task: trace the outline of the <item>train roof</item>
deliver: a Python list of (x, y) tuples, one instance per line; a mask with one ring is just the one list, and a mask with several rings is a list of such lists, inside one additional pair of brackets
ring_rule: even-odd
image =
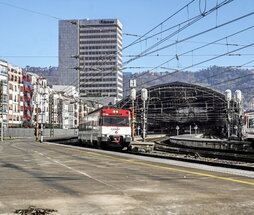
[(128, 110), (129, 112), (129, 109), (116, 108), (113, 106), (104, 106), (88, 113), (88, 115), (98, 112), (104, 109), (109, 109), (116, 110), (114, 109), (123, 110)]

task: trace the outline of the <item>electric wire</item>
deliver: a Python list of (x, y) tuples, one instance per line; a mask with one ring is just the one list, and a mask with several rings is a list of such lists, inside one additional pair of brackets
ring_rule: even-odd
[(128, 45), (123, 48), (123, 50), (131, 46), (138, 41), (147, 35), (151, 32), (156, 29), (163, 24), (173, 17), (180, 12), (193, 3), (196, 0), (191, 0), (189, 3), (184, 6), (168, 17), (160, 23), (144, 34), (138, 39), (134, 41)]
[(224, 56), (231, 53), (247, 48), (254, 45), (254, 43), (250, 43), (252, 44), (249, 44), (243, 47), (241, 47), (237, 49), (221, 54), (215, 57), (210, 58), (205, 60), (189, 66), (185, 67), (181, 70), (177, 70), (173, 72), (166, 74), (154, 79), (148, 81), (143, 83), (139, 84), (139, 88), (149, 83), (154, 81), (168, 76), (171, 75), (181, 72), (183, 72), (185, 70), (195, 66), (198, 65), (208, 62), (213, 60)]
[[(224, 25), (220, 25), (215, 27), (199, 33), (186, 38), (182, 40), (177, 41), (173, 43), (160, 48), (152, 51), (149, 50), (151, 50), (175, 35), (196, 22), (208, 15), (217, 10), (221, 7), (235, 0), (225, 0), (211, 9), (205, 12), (205, 16), (201, 15), (200, 15), (195, 19), (189, 23), (188, 23), (185, 25), (161, 40), (150, 47), (148, 48), (144, 51), (140, 53), (140, 56), (136, 57), (125, 62), (122, 64), (127, 64), (141, 57), (141, 56), (143, 57), (147, 55), (164, 49), (177, 44), (194, 37), (199, 36), (204, 33), (206, 33), (217, 28), (224, 26), (225, 24)], [(247, 15), (246, 14), (243, 18), (247, 17)], [(151, 52), (148, 52), (149, 51)]]
[[(186, 54), (191, 53), (194, 51), (200, 50), (201, 49), (218, 42), (225, 39), (226, 37), (230, 38), (231, 37), (239, 34), (254, 28), (254, 25), (251, 26), (246, 28), (245, 28), (239, 31), (238, 31), (226, 36), (213, 41), (206, 44), (185, 52), (180, 54), (178, 54), (178, 58), (179, 57)], [(174, 57), (162, 63), (157, 66), (156, 65), (153, 69), (146, 72), (139, 74), (141, 75), (136, 76), (136, 78), (138, 78), (142, 76), (143, 76), (151, 71), (155, 71), (154, 70), (161, 67), (167, 63), (168, 63), (176, 58), (175, 55)], [(126, 84), (126, 82), (123, 83)], [(243, 45), (242, 47), (244, 47)]]
[(57, 19), (55, 20), (60, 20), (60, 18), (55, 16), (54, 16), (44, 13), (32, 10), (21, 7), (8, 3), (4, 2), (0, 2), (0, 4), (11, 7), (22, 10), (32, 13), (36, 14), (50, 18)]
[(221, 75), (225, 73), (231, 72), (231, 69), (234, 68), (238, 68), (249, 64), (250, 63), (254, 62), (254, 60), (250, 60), (252, 61), (249, 61), (239, 66), (231, 66), (224, 71), (219, 73), (220, 74), (215, 74), (211, 76), (207, 77), (203, 79), (198, 80), (194, 83), (200, 82), (204, 82), (202, 81), (207, 80), (214, 77)]

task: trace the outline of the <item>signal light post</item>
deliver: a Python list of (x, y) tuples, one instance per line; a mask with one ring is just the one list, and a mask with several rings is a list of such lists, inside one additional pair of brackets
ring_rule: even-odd
[(141, 98), (143, 102), (143, 142), (145, 142), (146, 132), (146, 123), (147, 121), (145, 111), (145, 104), (148, 98), (147, 91), (147, 89), (142, 89), (141, 92)]
[(135, 124), (134, 109), (134, 102), (136, 99), (136, 80), (134, 79), (132, 80), (130, 80), (129, 85), (131, 89), (131, 93), (130, 95), (132, 102), (131, 117), (131, 131), (132, 141), (134, 141), (135, 129)]

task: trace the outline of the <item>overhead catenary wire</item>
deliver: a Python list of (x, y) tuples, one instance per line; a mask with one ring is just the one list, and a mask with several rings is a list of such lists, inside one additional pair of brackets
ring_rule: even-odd
[(18, 6), (8, 3), (4, 2), (0, 2), (0, 4), (10, 7), (11, 7), (22, 10), (32, 13), (43, 16), (50, 18), (57, 19), (55, 20), (60, 20), (61, 18), (55, 16), (40, 12), (33, 10)]
[(185, 41), (196, 37), (209, 32), (213, 30), (217, 29), (232, 23), (248, 17), (254, 15), (254, 12), (252, 12), (247, 14), (231, 20), (222, 24), (216, 26), (208, 29), (204, 31), (202, 31), (198, 33), (177, 41), (168, 45), (162, 47), (158, 49), (148, 52), (142, 54), (142, 57), (141, 55), (129, 60), (123, 63), (126, 64), (127, 64), (139, 58), (144, 57), (151, 54), (162, 50), (170, 47), (177, 44)]
[[(235, 0), (224, 0), (224, 1), (207, 11), (203, 14), (198, 15), (197, 17), (190, 22), (181, 27), (179, 26), (178, 25), (179, 29), (167, 36), (158, 42), (154, 44), (142, 52), (141, 51), (140, 56), (144, 55), (144, 54), (153, 49), (162, 43), (166, 41), (170, 38), (176, 35), (180, 32), (189, 27), (203, 18), (208, 15), (217, 10), (221, 7)], [(136, 57), (136, 58), (131, 59), (123, 63), (126, 64), (127, 64), (139, 58), (140, 57)], [(178, 44), (178, 40), (177, 40), (175, 44)]]
[(229, 82), (231, 82), (244, 78), (252, 76), (254, 76), (254, 73), (250, 73), (250, 74), (243, 75), (235, 78), (224, 81), (209, 85), (210, 87), (219, 86), (220, 86)]
[(229, 69), (235, 68), (239, 68), (243, 66), (247, 65), (253, 62), (254, 62), (254, 60), (250, 60), (252, 61), (249, 61), (245, 63), (238, 66), (232, 66), (228, 67), (225, 71), (218, 73), (220, 74), (215, 74), (211, 76), (209, 76), (205, 78), (199, 80), (194, 83), (200, 82), (204, 82), (203, 81), (217, 76), (221, 75), (225, 73), (231, 72), (231, 70)]
[(254, 45), (254, 43), (250, 43), (252, 44), (249, 44), (243, 47), (241, 47), (237, 49), (221, 54), (215, 57), (210, 58), (205, 60), (189, 66), (185, 67), (181, 70), (177, 70), (173, 72), (169, 73), (168, 73), (157, 78), (155, 78), (146, 82), (140, 84), (139, 87), (139, 88), (145, 85), (146, 84), (147, 84), (154, 81), (168, 76), (171, 75), (181, 72), (182, 72), (187, 69), (188, 69), (197, 65), (204, 64), (202, 63), (208, 62), (213, 60), (224, 56), (230, 53), (232, 53), (249, 47)]
[[(252, 29), (254, 28), (254, 25), (251, 26), (246, 28), (245, 28), (239, 31), (238, 31), (226, 36), (213, 41), (201, 46), (195, 48), (191, 50), (189, 50), (180, 54), (178, 54), (178, 57), (182, 57), (181, 56), (186, 54), (191, 53), (194, 51), (196, 51), (211, 45), (225, 39), (226, 37), (230, 38), (231, 37), (239, 34)], [(151, 71), (155, 71), (154, 70), (161, 67), (167, 63), (168, 63), (173, 60), (175, 59), (175, 55), (174, 57), (162, 63), (157, 66), (153, 67), (152, 70), (147, 70), (149, 71), (139, 74), (141, 75), (136, 76), (136, 78), (138, 78), (145, 75), (146, 74)], [(126, 84), (126, 82), (123, 83)], [(230, 54), (232, 54), (231, 52)]]
[(191, 0), (189, 3), (184, 6), (168, 17), (160, 23), (144, 34), (142, 36), (131, 43), (123, 48), (124, 49), (126, 49), (131, 46), (138, 41), (147, 35), (151, 32), (156, 29), (163, 24), (173, 17), (180, 12), (193, 3), (196, 0)]

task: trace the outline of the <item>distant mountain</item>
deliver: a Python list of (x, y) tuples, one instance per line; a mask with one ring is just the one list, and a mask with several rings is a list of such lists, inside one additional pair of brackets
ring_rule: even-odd
[[(124, 91), (124, 96), (129, 95), (129, 79), (137, 79), (137, 86), (143, 88), (160, 84), (178, 81), (196, 84), (208, 87), (214, 89), (223, 93), (227, 89), (231, 89), (233, 92), (238, 89), (242, 90), (247, 103), (254, 95), (254, 70), (251, 70), (238, 68), (226, 67), (213, 66), (203, 69), (196, 72), (183, 72), (179, 71), (173, 72), (147, 72), (137, 73), (125, 72), (123, 73)], [(59, 75), (60, 75), (57, 67), (31, 67), (27, 66), (25, 69), (26, 71), (35, 73), (44, 77), (47, 78), (49, 85), (57, 84), (61, 84), (58, 80)]]
[(59, 84), (59, 76), (58, 67), (34, 67), (26, 66), (24, 69), (25, 71), (34, 73), (39, 75), (47, 79), (48, 81), (48, 85), (52, 85), (61, 84), (60, 82)]
[(236, 89), (240, 89), (243, 92), (246, 102), (248, 102), (254, 94), (254, 70), (243, 69), (237, 68), (228, 67), (210, 66), (212, 67), (195, 72), (151, 72), (135, 73), (131, 75), (124, 75), (124, 95), (129, 94), (129, 87), (128, 83), (130, 79), (137, 79), (137, 86), (144, 88), (155, 85), (177, 81), (196, 84), (204, 86), (221, 92), (222, 94), (227, 89), (231, 89), (233, 93)]

